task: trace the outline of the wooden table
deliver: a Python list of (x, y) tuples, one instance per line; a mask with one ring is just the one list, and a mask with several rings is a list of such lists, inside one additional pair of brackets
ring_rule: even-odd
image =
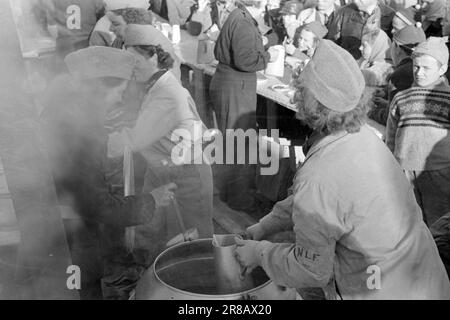
[[(185, 30), (181, 30), (181, 39), (180, 43), (174, 45), (175, 51), (182, 63), (193, 69), (193, 84), (194, 98), (199, 109), (205, 108), (206, 104), (205, 99), (206, 91), (208, 90), (206, 77), (213, 77), (216, 67), (217, 61), (210, 64), (201, 64), (197, 63), (197, 52), (198, 42), (197, 37), (191, 35)], [(266, 98), (268, 102), (267, 105), (267, 111), (268, 129), (277, 128), (274, 122), (277, 104), (294, 111), (298, 109), (292, 104), (288, 96), (282, 93), (273, 90), (272, 87), (279, 84), (287, 84), (285, 79), (281, 79), (277, 77), (266, 75), (267, 81), (257, 83), (257, 94)], [(385, 127), (370, 119), (366, 122), (375, 132), (380, 138), (384, 137)], [(207, 110), (199, 110), (199, 114), (205, 114)]]
[[(195, 78), (195, 72), (200, 72), (204, 75), (213, 76), (217, 65), (217, 61), (210, 64), (201, 64), (197, 63), (197, 55), (198, 41), (197, 37), (191, 35), (185, 30), (181, 30), (181, 39), (180, 43), (174, 45), (175, 51), (182, 63), (193, 69)], [(257, 94), (265, 97), (287, 108), (295, 111), (296, 109), (295, 105), (290, 102), (288, 96), (270, 89), (273, 85), (282, 84), (286, 84), (282, 79), (272, 76), (266, 75), (268, 81), (262, 82), (257, 84)], [(204, 84), (199, 81), (198, 83), (200, 88), (204, 88)], [(261, 70), (260, 73), (264, 73)], [(200, 79), (202, 78), (199, 74)]]

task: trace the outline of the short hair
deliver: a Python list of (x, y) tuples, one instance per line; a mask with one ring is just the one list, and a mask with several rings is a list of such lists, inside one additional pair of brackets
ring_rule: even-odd
[(310, 89), (303, 87), (298, 87), (294, 96), (294, 100), (298, 108), (297, 114), (297, 118), (314, 130), (327, 134), (332, 134), (341, 131), (345, 131), (349, 133), (354, 133), (359, 132), (361, 127), (366, 123), (367, 118), (367, 114), (369, 110), (369, 102), (370, 96), (367, 91), (364, 92), (360, 100), (355, 108), (347, 112), (342, 113), (329, 109), (316, 99), (313, 93)]
[(132, 47), (139, 53), (147, 58), (153, 57), (156, 53), (157, 55), (158, 67), (161, 69), (169, 69), (173, 67), (174, 61), (173, 57), (168, 52), (164, 51), (160, 45), (155, 46), (153, 45), (138, 45), (136, 46), (130, 46)]

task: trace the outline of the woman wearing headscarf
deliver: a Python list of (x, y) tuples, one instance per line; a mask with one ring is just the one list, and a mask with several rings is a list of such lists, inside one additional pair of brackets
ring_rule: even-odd
[[(201, 238), (211, 237), (213, 232), (212, 217), (212, 178), (211, 167), (203, 157), (202, 146), (202, 135), (205, 128), (197, 112), (195, 103), (189, 93), (169, 70), (173, 65), (173, 60), (165, 48), (166, 39), (160, 31), (149, 25), (129, 25), (125, 32), (125, 47), (136, 56), (138, 65), (135, 75), (137, 81), (145, 82), (146, 92), (136, 124), (133, 128), (125, 128), (121, 131), (112, 133), (109, 137), (108, 151), (110, 156), (120, 156), (127, 145), (134, 152), (139, 152), (147, 161), (147, 170), (144, 183), (144, 191), (173, 181), (178, 187), (175, 197), (186, 229), (197, 228)], [(144, 251), (155, 253), (162, 249), (169, 239), (182, 231), (177, 220), (176, 204), (171, 211), (159, 212), (158, 218), (150, 224), (136, 230), (137, 246), (142, 245)]]
[(366, 82), (366, 85), (371, 86), (382, 86), (387, 84), (387, 77), (393, 70), (390, 52), (391, 41), (384, 31), (377, 28), (367, 33), (362, 36), (360, 49), (361, 53), (361, 59), (358, 61)]
[[(123, 190), (115, 190), (107, 183), (106, 172), (107, 131), (104, 126), (105, 117), (109, 108), (121, 100), (122, 94), (131, 78), (135, 65), (134, 56), (126, 51), (104, 47), (91, 47), (69, 54), (64, 60), (71, 74), (64, 74), (54, 80), (50, 85), (43, 100), (42, 127), (60, 204), (71, 206), (76, 214), (80, 216), (82, 223), (71, 235), (74, 247), (92, 246), (89, 240), (101, 243), (102, 248), (104, 297), (127, 298), (127, 290), (112, 293), (111, 289), (115, 286), (108, 279), (122, 279), (123, 283), (128, 281), (128, 285), (139, 278), (140, 272), (144, 270), (144, 266), (133, 263), (133, 259), (126, 252), (123, 239), (125, 227), (151, 222), (156, 208), (170, 204), (169, 200), (175, 185), (171, 184), (139, 194), (124, 197)], [(84, 256), (86, 252), (81, 251), (81, 268), (87, 263), (92, 267), (91, 258)], [(65, 223), (69, 231), (72, 226), (71, 219)]]
[[(343, 299), (450, 299), (450, 283), (432, 236), (424, 222), (412, 188), (406, 177), (387, 147), (365, 124), (367, 107), (364, 95), (364, 79), (355, 60), (349, 53), (328, 40), (321, 40), (316, 52), (296, 83), (296, 103), (299, 109), (297, 117), (304, 120), (314, 131), (305, 149), (306, 158), (295, 176), (292, 195), (277, 203), (271, 212), (256, 224), (247, 229), (250, 240), (237, 239), (236, 257), (248, 272), (257, 266), (262, 267), (275, 284), (293, 288), (318, 287), (327, 288), (328, 297), (339, 297)], [(273, 243), (261, 239), (270, 234), (281, 230), (294, 230), (296, 243)]]

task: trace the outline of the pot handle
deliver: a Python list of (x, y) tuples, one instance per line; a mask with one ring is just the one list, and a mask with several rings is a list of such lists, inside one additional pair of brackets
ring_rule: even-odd
[(248, 294), (244, 294), (238, 299), (241, 300), (258, 300), (258, 297), (256, 295), (252, 295), (247, 293)]
[[(252, 295), (248, 293), (246, 293), (241, 296), (239, 300), (258, 300), (258, 297), (256, 295)], [(278, 291), (283, 292), (287, 290), (288, 288), (283, 286), (277, 285), (275, 285), (275, 287)]]

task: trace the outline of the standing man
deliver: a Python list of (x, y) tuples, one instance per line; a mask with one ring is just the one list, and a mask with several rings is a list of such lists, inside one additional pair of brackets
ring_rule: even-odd
[(449, 52), (442, 38), (431, 37), (417, 46), (412, 56), (413, 62), (414, 80), (413, 87), (398, 93), (391, 102), (386, 131), (386, 143), (404, 170), (414, 187), (417, 201), (422, 209), (426, 221), (430, 226), (440, 217), (450, 211), (450, 89), (447, 81), (444, 76), (448, 66)]
[[(236, 240), (238, 246), (236, 253), (237, 259), (248, 271), (258, 266), (262, 267), (275, 284), (293, 288), (326, 287), (330, 298), (333, 291), (343, 299), (450, 299), (450, 283), (432, 236), (423, 221), (411, 187), (395, 159), (383, 143), (365, 124), (367, 108), (364, 94), (364, 79), (356, 62), (350, 54), (329, 40), (322, 40), (313, 57), (301, 74), (297, 82), (296, 103), (299, 109), (296, 117), (303, 120), (314, 130), (306, 149), (306, 159), (296, 173), (293, 186), (293, 194), (276, 204), (271, 213), (249, 228), (247, 234), (252, 240)], [(274, 243), (267, 241), (259, 241), (269, 234), (284, 230), (294, 230), (296, 243)]]
[[(342, 38), (346, 38), (353, 37), (361, 40), (362, 35), (373, 29), (380, 28), (389, 35), (391, 28), (385, 25), (390, 25), (392, 18), (391, 16), (390, 21), (381, 21), (386, 15), (385, 10), (382, 11), (377, 0), (355, 0), (354, 2), (341, 8), (336, 11), (328, 25), (327, 25), (329, 32), (326, 38), (335, 41), (342, 41)], [(392, 17), (394, 12), (392, 11)]]

